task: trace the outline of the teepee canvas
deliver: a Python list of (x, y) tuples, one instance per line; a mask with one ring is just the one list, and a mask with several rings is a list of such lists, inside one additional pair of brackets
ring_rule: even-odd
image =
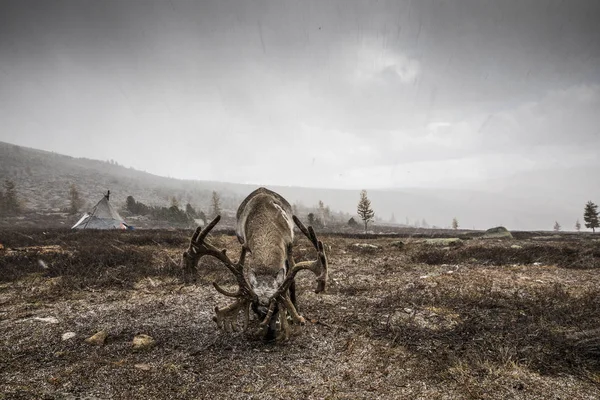
[(90, 213), (85, 213), (80, 219), (71, 229), (127, 229), (127, 225), (124, 220), (114, 208), (109, 203), (110, 190), (95, 206)]

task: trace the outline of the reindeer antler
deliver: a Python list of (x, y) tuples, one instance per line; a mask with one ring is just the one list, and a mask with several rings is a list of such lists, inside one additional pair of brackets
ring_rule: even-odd
[(288, 244), (288, 253), (287, 251), (289, 268), (285, 280), (277, 292), (277, 294), (283, 293), (288, 290), (295, 277), (298, 272), (304, 269), (311, 270), (317, 277), (317, 288), (315, 289), (315, 293), (319, 293), (325, 290), (328, 278), (328, 265), (326, 255), (325, 255), (323, 243), (318, 239), (312, 225), (307, 229), (299, 219), (294, 214), (293, 220), (302, 232), (311, 242), (317, 251), (317, 259), (313, 261), (304, 261), (299, 263), (295, 263), (292, 252), (292, 245)]
[(198, 227), (192, 237), (190, 243), (187, 253), (188, 257), (192, 257), (196, 262), (202, 257), (206, 255), (212, 256), (220, 260), (233, 273), (237, 280), (239, 286), (237, 292), (231, 292), (224, 289), (215, 282), (212, 284), (218, 292), (226, 296), (236, 298), (235, 302), (222, 309), (215, 307), (216, 316), (212, 318), (217, 324), (218, 327), (227, 331), (237, 330), (237, 319), (240, 311), (244, 310), (244, 330), (247, 329), (249, 318), (249, 309), (250, 305), (257, 297), (247, 280), (244, 274), (243, 269), (247, 248), (243, 245), (239, 260), (235, 264), (226, 254), (226, 249), (220, 250), (205, 241), (208, 234), (220, 220), (220, 214), (207, 226), (203, 229)]
[(287, 248), (288, 270), (284, 281), (272, 297), (268, 311), (266, 316), (260, 324), (263, 328), (268, 325), (272, 317), (276, 304), (279, 305), (280, 322), (283, 333), (283, 338), (287, 339), (289, 332), (289, 328), (285, 313), (286, 309), (294, 322), (301, 324), (305, 324), (305, 319), (299, 315), (295, 307), (289, 297), (288, 290), (298, 272), (304, 269), (312, 271), (317, 277), (317, 286), (315, 293), (323, 292), (326, 288), (328, 277), (328, 264), (324, 249), (323, 243), (318, 239), (314, 230), (311, 225), (307, 229), (299, 219), (294, 215), (293, 220), (301, 231), (311, 242), (317, 251), (317, 259), (313, 261), (304, 261), (299, 263), (295, 263), (292, 251), (293, 245), (290, 243)]

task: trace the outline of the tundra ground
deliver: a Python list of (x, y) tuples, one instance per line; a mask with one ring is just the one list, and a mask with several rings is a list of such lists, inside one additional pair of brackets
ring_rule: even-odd
[[(158, 398), (295, 399), (393, 399), (596, 399), (600, 397), (600, 245), (589, 236), (550, 237), (537, 240), (532, 237), (509, 241), (473, 240), (423, 243), (423, 238), (352, 238), (335, 235), (320, 235), (329, 248), (330, 285), (326, 294), (314, 294), (314, 277), (307, 271), (299, 273), (299, 310), (307, 318), (306, 326), (297, 327), (287, 343), (265, 343), (249, 334), (218, 332), (212, 318), (214, 306), (230, 302), (210, 285), (214, 279), (225, 285), (235, 283), (226, 269), (213, 260), (202, 258), (196, 276), (184, 276), (178, 263), (192, 232), (182, 231), (85, 232), (0, 231), (0, 346), (0, 399), (60, 399), (91, 398), (140, 399)], [(212, 243), (228, 249), (233, 259), (239, 252), (239, 245), (234, 235), (212, 234)], [(155, 345), (142, 350), (134, 350), (131, 342), (138, 333), (153, 337)], [(310, 259), (315, 253), (303, 237), (294, 248), (297, 259)], [(108, 333), (103, 345), (88, 344), (85, 339), (102, 330)]]

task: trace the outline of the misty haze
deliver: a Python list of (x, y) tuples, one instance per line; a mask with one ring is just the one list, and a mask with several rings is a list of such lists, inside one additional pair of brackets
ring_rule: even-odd
[[(246, 1), (122, 0), (82, 1), (0, 0), (0, 364), (12, 365), (0, 368), (0, 398), (77, 398), (81, 395), (108, 398), (199, 398), (215, 392), (229, 398), (600, 398), (600, 276), (599, 218), (600, 184), (600, 2), (593, 0)], [(250, 325), (260, 320), (268, 338), (291, 343), (281, 347), (223, 332), (232, 314), (253, 309)], [(228, 295), (212, 281), (239, 288), (236, 303), (215, 311)], [(130, 339), (140, 334), (151, 343), (143, 352)], [(102, 382), (94, 356), (109, 370)], [(303, 267), (315, 263), (295, 279), (294, 262)], [(46, 369), (33, 353), (51, 358)], [(231, 387), (222, 376), (242, 380)], [(211, 245), (227, 249), (231, 260)]]

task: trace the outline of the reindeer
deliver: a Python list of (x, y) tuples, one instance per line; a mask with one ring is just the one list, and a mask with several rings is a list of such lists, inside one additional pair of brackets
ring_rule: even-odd
[[(293, 213), (290, 205), (281, 195), (262, 187), (250, 194), (240, 205), (237, 212), (236, 235), (242, 247), (239, 260), (234, 263), (226, 254), (226, 250), (219, 250), (204, 240), (220, 219), (219, 215), (203, 229), (198, 227), (192, 237), (188, 250), (184, 252), (183, 259), (186, 269), (194, 271), (200, 258), (207, 255), (217, 258), (233, 273), (237, 280), (238, 288), (235, 292), (226, 291), (215, 282), (212, 284), (219, 293), (237, 300), (223, 309), (216, 307), (214, 320), (219, 328), (226, 331), (237, 330), (239, 313), (244, 312), (243, 331), (248, 329), (250, 307), (260, 320), (260, 329), (268, 340), (274, 339), (278, 320), (281, 332), (276, 338), (280, 340), (288, 340), (290, 331), (287, 315), (295, 323), (303, 325), (306, 321), (297, 311), (295, 276), (300, 270), (307, 269), (313, 272), (317, 277), (316, 293), (324, 292), (328, 277), (327, 261), (323, 244), (317, 237), (311, 225), (307, 229)], [(317, 260), (295, 263), (292, 253), (294, 234), (294, 227), (292, 220), (313, 245), (317, 252)], [(252, 263), (246, 264), (246, 255), (249, 251)]]

